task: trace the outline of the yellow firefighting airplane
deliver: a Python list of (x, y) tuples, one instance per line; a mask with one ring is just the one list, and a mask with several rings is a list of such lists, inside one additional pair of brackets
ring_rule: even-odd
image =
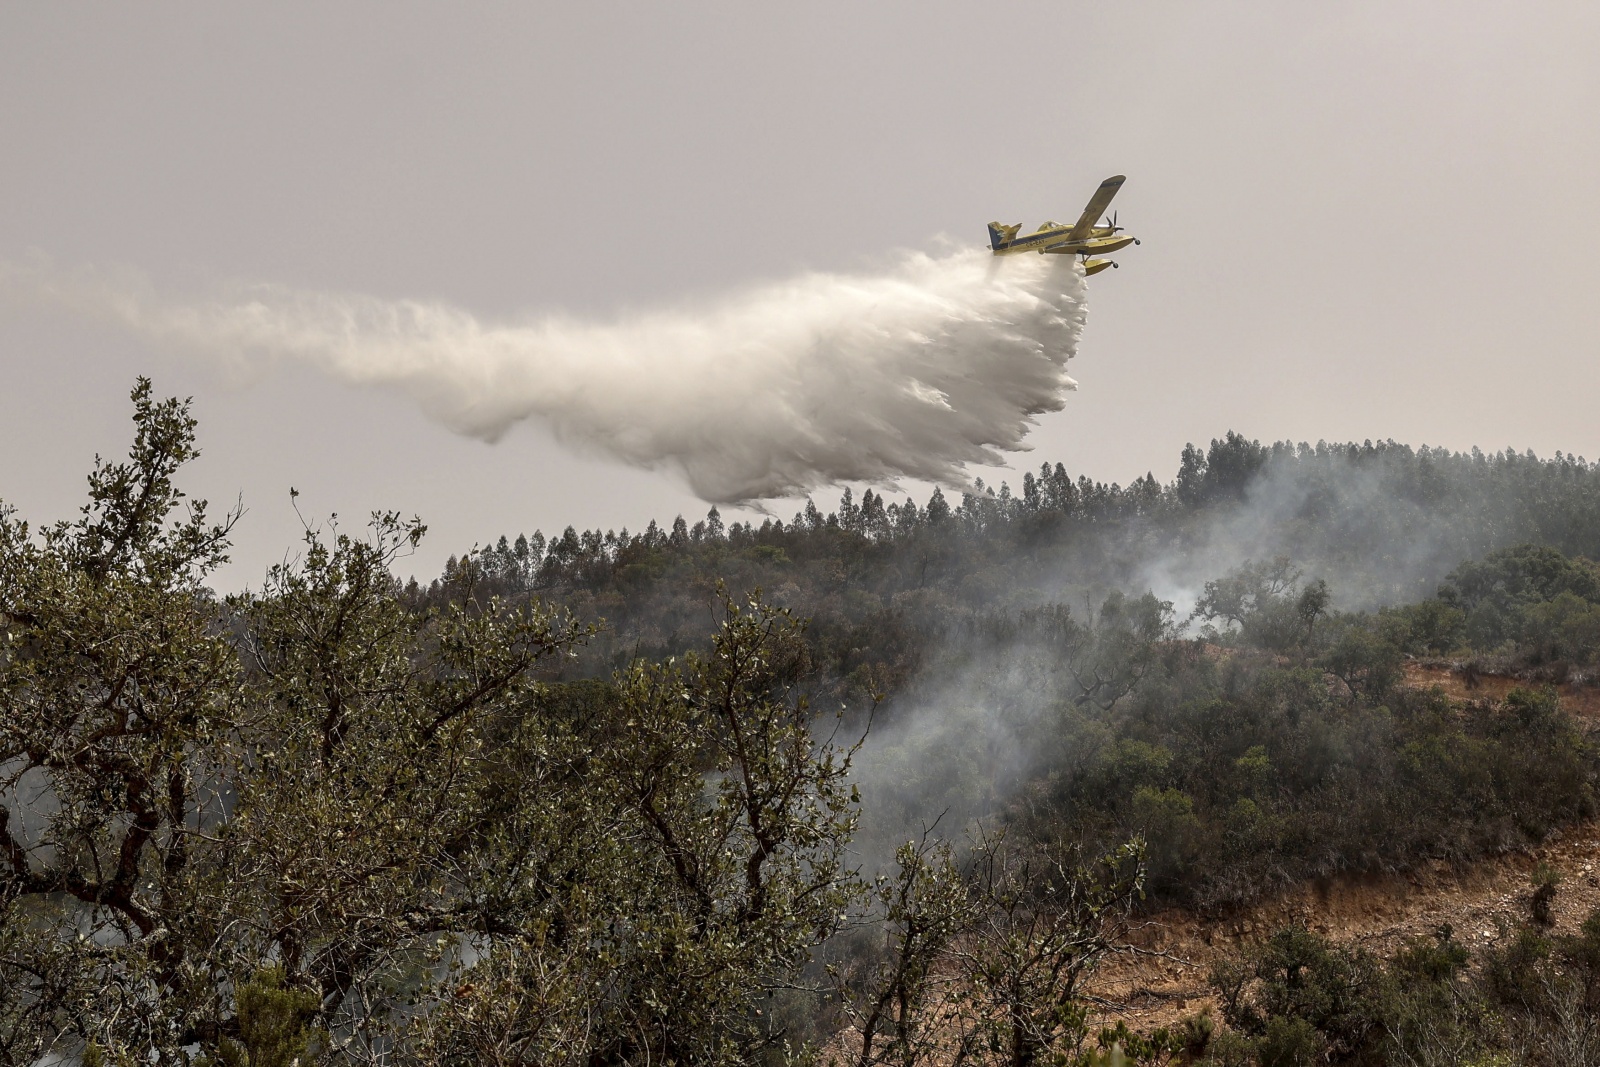
[(1009, 226), (992, 221), (988, 226), (993, 254), (999, 256), (1031, 252), (1059, 254), (1076, 254), (1082, 256), (1086, 276), (1119, 265), (1108, 259), (1090, 258), (1095, 255), (1110, 253), (1139, 242), (1133, 235), (1124, 234), (1113, 216), (1106, 225), (1096, 225), (1125, 180), (1125, 175), (1116, 175), (1103, 181), (1089, 202), (1077, 223), (1069, 227), (1048, 220), (1034, 233), (1018, 237), (1019, 224)]

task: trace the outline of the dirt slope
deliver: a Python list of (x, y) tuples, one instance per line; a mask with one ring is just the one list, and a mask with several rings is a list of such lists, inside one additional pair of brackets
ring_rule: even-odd
[[(1542, 684), (1505, 676), (1459, 671), (1448, 667), (1410, 662), (1405, 665), (1405, 685), (1417, 688), (1439, 687), (1454, 701), (1501, 701), (1514, 687), (1538, 687)], [(1563, 684), (1556, 687), (1562, 705), (1574, 714), (1587, 718), (1600, 718), (1600, 686)]]
[[(1574, 827), (1539, 850), (1497, 857), (1463, 869), (1440, 863), (1403, 875), (1336, 878), (1308, 884), (1220, 920), (1204, 919), (1178, 909), (1156, 915), (1137, 935), (1141, 946), (1159, 956), (1114, 958), (1097, 973), (1091, 993), (1101, 999), (1105, 1020), (1125, 1019), (1131, 1027), (1146, 1029), (1170, 1023), (1213, 1004), (1205, 975), (1215, 960), (1292, 922), (1387, 957), (1411, 937), (1429, 935), (1448, 922), (1459, 940), (1472, 944), (1492, 944), (1531, 913), (1531, 870), (1542, 860), (1560, 872), (1561, 882), (1553, 907), (1557, 932), (1572, 932), (1600, 903), (1600, 821)], [(1416, 687), (1441, 686), (1454, 700), (1497, 701), (1521, 682), (1491, 675), (1470, 678), (1449, 669), (1408, 664), (1406, 683)], [(1560, 686), (1562, 704), (1585, 718), (1600, 718), (1600, 688)]]
[(1283, 926), (1298, 922), (1341, 941), (1358, 944), (1380, 955), (1391, 955), (1410, 937), (1428, 935), (1447, 922), (1463, 942), (1492, 945), (1531, 913), (1531, 870), (1542, 859), (1561, 873), (1561, 883), (1552, 909), (1557, 932), (1572, 932), (1600, 903), (1600, 822), (1583, 825), (1536, 852), (1504, 856), (1460, 871), (1441, 863), (1405, 876), (1344, 878), (1309, 884), (1223, 920), (1203, 920), (1181, 910), (1157, 914), (1138, 936), (1144, 947), (1162, 956), (1115, 959), (1098, 972), (1092, 993), (1103, 1000), (1105, 1017), (1126, 1019), (1131, 1027), (1148, 1028), (1173, 1022), (1212, 1003), (1205, 977), (1213, 961)]

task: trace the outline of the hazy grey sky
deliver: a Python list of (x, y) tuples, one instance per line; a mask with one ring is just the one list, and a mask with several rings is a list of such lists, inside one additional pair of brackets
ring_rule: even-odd
[[(1600, 4), (1582, 3), (1054, 3), (517, 5), (7, 5), (0, 9), (0, 260), (139, 272), (158, 290), (182, 295), (224, 282), (275, 282), (306, 290), (442, 299), (490, 318), (556, 311), (584, 320), (682, 304), (809, 270), (870, 271), (900, 248), (933, 248), (940, 235), (981, 245), (986, 222), (1072, 218), (1104, 175), (1129, 175), (1116, 207), (1145, 243), (1090, 283), (1088, 327), (1070, 373), (1082, 384), (1061, 413), (1045, 416), (1017, 470), (1048, 459), (1102, 478), (1171, 477), (1181, 445), (1235, 430), (1266, 439), (1367, 438), (1600, 455)], [(215, 501), (243, 494), (248, 511), (224, 585), (252, 584), (294, 541), (293, 484), (307, 516), (391, 508), (420, 513), (434, 531), (412, 567), (427, 577), (448, 553), (517, 530), (631, 526), (706, 510), (677, 480), (563, 450), (538, 425), (521, 424), (496, 446), (451, 435), (397, 393), (341, 386), (294, 365), (241, 375), (60, 310), (0, 304), (0, 497), (36, 521), (72, 513), (93, 455), (126, 448), (128, 387), (143, 372), (165, 393), (194, 394), (204, 452), (190, 483)]]

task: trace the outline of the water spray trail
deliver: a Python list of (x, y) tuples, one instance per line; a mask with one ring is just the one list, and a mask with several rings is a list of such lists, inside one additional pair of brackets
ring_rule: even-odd
[(113, 319), (142, 335), (222, 359), (294, 358), (345, 382), (402, 389), (429, 415), (459, 433), (494, 441), (520, 420), (542, 420), (566, 444), (641, 467), (677, 470), (707, 502), (740, 503), (793, 495), (842, 480), (890, 484), (902, 477), (962, 485), (965, 465), (1001, 463), (1001, 452), (1020, 450), (1037, 414), (1058, 410), (1075, 383), (1065, 374), (1085, 321), (1085, 281), (1073, 257), (1023, 256), (997, 264), (985, 253), (961, 252), (940, 256), (913, 254), (878, 275), (810, 274), (696, 306), (630, 315), (611, 322), (583, 322), (555, 316), (508, 324), (487, 323), (450, 304), (254, 287), (230, 299), (178, 303), (80, 276), (68, 281), (14, 268), (0, 271), (3, 290), (27, 289)]

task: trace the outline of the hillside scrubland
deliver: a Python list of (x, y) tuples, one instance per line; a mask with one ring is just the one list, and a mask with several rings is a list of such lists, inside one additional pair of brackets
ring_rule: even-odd
[[(1567, 929), (1549, 925), (1560, 878), (1536, 869), (1526, 916), (1485, 946), (1443, 927), (1383, 956), (1296, 922), (1215, 962), (1207, 981), (1218, 1009), (1150, 1031), (1112, 1027), (1092, 978), (1107, 957), (1156, 953), (1140, 924), (1174, 906), (1217, 921), (1309, 881), (1457, 866), (1543, 845), (1595, 816), (1600, 747), (1572, 699), (1600, 681), (1600, 467), (1580, 459), (1372, 444), (1263, 445), (1234, 434), (1182, 453), (1174, 481), (1106, 485), (1047, 464), (1011, 486), (892, 502), (874, 491), (758, 525), (706, 519), (628, 531), (509, 536), (459, 556), (429, 583), (394, 574), (422, 523), (379, 514), (363, 532), (319, 525), (257, 591), (221, 598), (206, 588), (234, 521), (183, 497), (181, 467), (198, 453), (188, 407), (139, 382), (129, 459), (96, 465), (81, 516), (36, 530), (6, 510), (0, 537), (0, 1063), (82, 1063), (1037, 1064), (1137, 1061), (1231, 1064), (1600, 1062), (1600, 917)], [(1419, 670), (1502, 681), (1493, 700), (1416, 682)]]

